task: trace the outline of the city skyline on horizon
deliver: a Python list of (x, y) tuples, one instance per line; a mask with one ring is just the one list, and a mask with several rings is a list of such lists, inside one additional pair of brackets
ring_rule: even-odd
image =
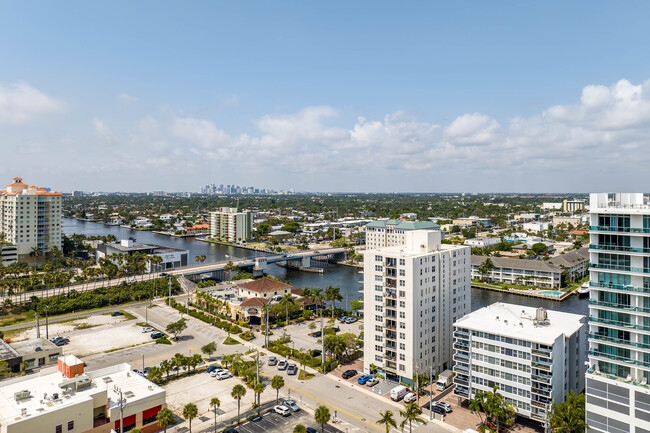
[(577, 191), (630, 190), (629, 185), (647, 182), (647, 137), (650, 131), (650, 60), (641, 55), (650, 32), (643, 22), (650, 4), (584, 6), (554, 2), (537, 5), (515, 3), (460, 5), (433, 4), (397, 5), (386, 2), (359, 2), (340, 12), (344, 4), (239, 4), (199, 2), (187, 6), (163, 1), (155, 11), (143, 4), (86, 2), (57, 6), (42, 2), (37, 10), (21, 2), (0, 6), (0, 36), (23, 35), (0, 49), (6, 64), (0, 74), (0, 152), (13, 155), (12, 163), (0, 166), (0, 174), (7, 179), (22, 175), (30, 184), (45, 185), (57, 191), (194, 191), (208, 179), (225, 178), (238, 185), (265, 185), (266, 189), (322, 192), (417, 193), (471, 192), (573, 193)]

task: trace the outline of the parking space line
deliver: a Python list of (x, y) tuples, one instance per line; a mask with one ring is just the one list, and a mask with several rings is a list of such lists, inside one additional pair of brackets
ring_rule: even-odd
[[(385, 429), (376, 424), (369, 421), (365, 419), (351, 413), (334, 405), (323, 400), (299, 389), (285, 383), (286, 387), (307, 396), (324, 404), (333, 408), (342, 413), (344, 413), (350, 416), (374, 427), (382, 431), (386, 430)], [(271, 378), (271, 376), (261, 372), (259, 373), (265, 376)]]

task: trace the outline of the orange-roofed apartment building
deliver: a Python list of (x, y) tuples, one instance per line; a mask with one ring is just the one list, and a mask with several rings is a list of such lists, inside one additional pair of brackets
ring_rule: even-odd
[[(18, 260), (30, 262), (38, 259), (39, 254), (47, 258), (54, 246), (60, 249), (62, 244), (61, 219), (62, 211), (62, 200), (61, 193), (48, 191), (44, 188), (40, 188), (23, 183), (23, 179), (17, 177), (0, 192), (0, 234), (4, 235), (4, 241), (16, 245)], [(36, 250), (40, 251), (36, 256), (30, 258)]]

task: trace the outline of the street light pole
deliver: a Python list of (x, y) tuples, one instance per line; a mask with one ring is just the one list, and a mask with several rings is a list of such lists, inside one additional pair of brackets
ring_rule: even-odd
[(430, 420), (433, 420), (432, 400), (433, 388), (433, 366), (431, 366), (430, 371), (430, 399), (429, 404), (430, 416)]

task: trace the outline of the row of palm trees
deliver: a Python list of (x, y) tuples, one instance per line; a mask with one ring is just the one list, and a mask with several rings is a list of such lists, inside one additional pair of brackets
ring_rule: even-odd
[[(412, 430), (412, 422), (418, 422), (422, 424), (427, 424), (427, 421), (420, 417), (422, 411), (416, 402), (410, 402), (405, 406), (404, 410), (400, 410), (399, 413), (402, 420), (399, 426), (403, 432), (407, 424), (411, 433)], [(392, 427), (397, 427), (397, 423), (394, 417), (393, 411), (387, 410), (380, 412), (380, 419), (376, 421), (377, 424), (384, 425), (387, 433), (389, 433)]]

